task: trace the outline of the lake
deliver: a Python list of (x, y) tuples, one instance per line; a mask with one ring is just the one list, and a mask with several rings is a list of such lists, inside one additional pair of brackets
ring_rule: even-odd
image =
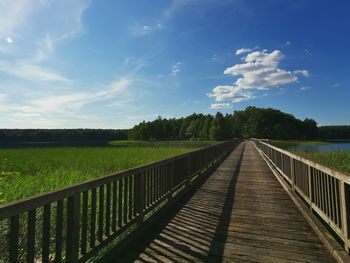
[(350, 142), (340, 142), (338, 143), (333, 143), (325, 145), (304, 146), (303, 145), (295, 146), (291, 146), (287, 148), (288, 150), (295, 151), (316, 151), (331, 150), (335, 150), (350, 151)]

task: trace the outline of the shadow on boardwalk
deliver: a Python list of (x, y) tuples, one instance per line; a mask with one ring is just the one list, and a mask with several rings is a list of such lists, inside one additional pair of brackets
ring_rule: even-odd
[(114, 254), (110, 262), (234, 262), (335, 262), (284, 190), (280, 185), (259, 154), (251, 143), (242, 143), (236, 148), (209, 178), (193, 193), (179, 203), (168, 215), (161, 218), (156, 225), (146, 231), (137, 241), (123, 250), (121, 254)]
[(143, 238), (125, 250), (116, 258), (111, 259), (110, 262), (206, 262), (220, 262), (222, 259), (224, 248), (230, 221), (235, 192), (236, 181), (239, 173), (244, 151), (244, 144), (241, 144), (220, 166), (209, 178), (205, 180), (197, 190), (186, 197), (166, 216), (164, 216), (158, 224), (144, 233)]

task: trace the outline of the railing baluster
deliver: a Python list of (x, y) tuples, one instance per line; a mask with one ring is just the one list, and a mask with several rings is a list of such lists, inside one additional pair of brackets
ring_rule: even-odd
[(63, 217), (64, 209), (63, 204), (64, 206), (63, 200), (59, 200), (58, 202), (57, 200), (56, 217), (56, 231), (55, 250), (55, 263), (61, 263), (62, 261), (62, 253), (63, 233)]
[(105, 235), (108, 236), (110, 235), (110, 228), (111, 206), (111, 184), (109, 183), (107, 184), (106, 193), (106, 205), (105, 222), (106, 220), (105, 227)]
[(97, 203), (96, 198), (97, 200), (97, 193), (96, 188), (93, 188), (91, 191), (91, 208), (90, 217), (91, 215), (90, 222), (90, 248), (94, 248), (95, 247), (96, 237), (96, 214), (97, 210), (96, 209)]
[(10, 223), (9, 242), (9, 262), (12, 263), (17, 263), (18, 261), (18, 251), (19, 231), (19, 215), (15, 215), (10, 218)]
[(81, 224), (82, 222), (81, 231), (81, 254), (84, 255), (86, 254), (87, 242), (87, 229), (88, 205), (88, 191), (84, 191), (83, 193), (82, 208), (82, 217)]
[[(120, 231), (124, 230), (123, 226), (135, 223), (143, 223), (143, 214), (151, 212), (162, 202), (168, 202), (167, 198), (172, 196), (176, 190), (187, 191), (186, 186), (190, 180), (195, 180), (189, 176), (196, 174), (200, 175), (200, 171), (209, 168), (223, 156), (228, 149), (232, 150), (233, 142), (212, 146), (179, 156), (147, 165), (142, 168), (108, 176), (29, 199), (0, 207), (0, 220), (9, 219), (8, 254), (7, 261), (12, 262), (25, 261), (31, 263), (36, 261), (47, 262), (53, 261), (58, 263), (64, 262), (84, 262), (97, 252), (109, 241), (117, 235), (110, 235), (116, 232), (118, 227)], [(26, 231), (23, 239), (19, 240), (19, 232), (22, 228)], [(37, 219), (38, 209), (44, 209), (39, 221)], [(20, 222), (22, 215), (26, 216), (24, 220), (26, 224)], [(40, 248), (35, 248), (39, 240)], [(42, 230), (38, 236), (38, 229)]]
[(112, 188), (113, 186), (112, 195), (112, 231), (114, 232), (116, 231), (116, 227), (117, 211), (117, 182), (116, 179), (113, 183)]
[(44, 206), (43, 221), (43, 225), (42, 244), (42, 261), (43, 263), (47, 263), (49, 262), (50, 250), (50, 240), (51, 216), (51, 204), (48, 204)]
[(27, 234), (27, 249), (26, 262), (29, 263), (34, 263), (35, 253), (35, 229), (36, 213), (36, 209), (34, 209), (28, 212)]
[(99, 188), (99, 209), (98, 226), (98, 241), (101, 243), (103, 240), (103, 235), (104, 217), (104, 185), (101, 185)]
[(123, 191), (124, 195), (123, 200), (124, 201), (123, 204), (123, 217), (124, 215), (123, 220), (124, 224), (126, 224), (128, 221), (128, 177), (124, 177), (124, 186)]
[(129, 187), (128, 192), (129, 196), (128, 203), (128, 217), (130, 221), (132, 220), (133, 216), (133, 210), (132, 212), (133, 206), (133, 190), (134, 186), (133, 186), (135, 175), (133, 175), (129, 177)]
[(122, 215), (123, 208), (122, 210), (123, 204), (123, 177), (122, 179), (118, 180), (118, 228), (121, 228), (123, 224), (123, 218), (122, 220), (123, 213)]
[(79, 228), (80, 206), (80, 194), (78, 193), (73, 196), (69, 197), (67, 203), (67, 229), (66, 252), (66, 261), (69, 263), (74, 263), (78, 262), (79, 254), (79, 232), (80, 226)]

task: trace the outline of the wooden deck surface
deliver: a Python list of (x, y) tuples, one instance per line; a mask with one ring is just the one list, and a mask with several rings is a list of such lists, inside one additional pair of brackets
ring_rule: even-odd
[(145, 237), (126, 249), (121, 257), (116, 258), (113, 262), (335, 262), (278, 182), (252, 144), (248, 142), (242, 144), (225, 160), (208, 180), (189, 198), (183, 202), (144, 236)]

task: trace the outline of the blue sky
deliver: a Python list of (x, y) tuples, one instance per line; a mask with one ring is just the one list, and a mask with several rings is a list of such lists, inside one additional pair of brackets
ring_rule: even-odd
[(341, 1), (305, 0), (179, 0), (129, 1), (41, 0), (1, 0), (0, 5), (0, 128), (128, 128), (143, 120), (151, 120), (160, 115), (164, 117), (181, 117), (194, 113), (232, 112), (252, 105), (260, 107), (274, 107), (293, 114), (299, 118), (313, 117), (320, 125), (331, 124), (350, 124), (349, 102), (350, 98), (350, 2), (346, 0)]

